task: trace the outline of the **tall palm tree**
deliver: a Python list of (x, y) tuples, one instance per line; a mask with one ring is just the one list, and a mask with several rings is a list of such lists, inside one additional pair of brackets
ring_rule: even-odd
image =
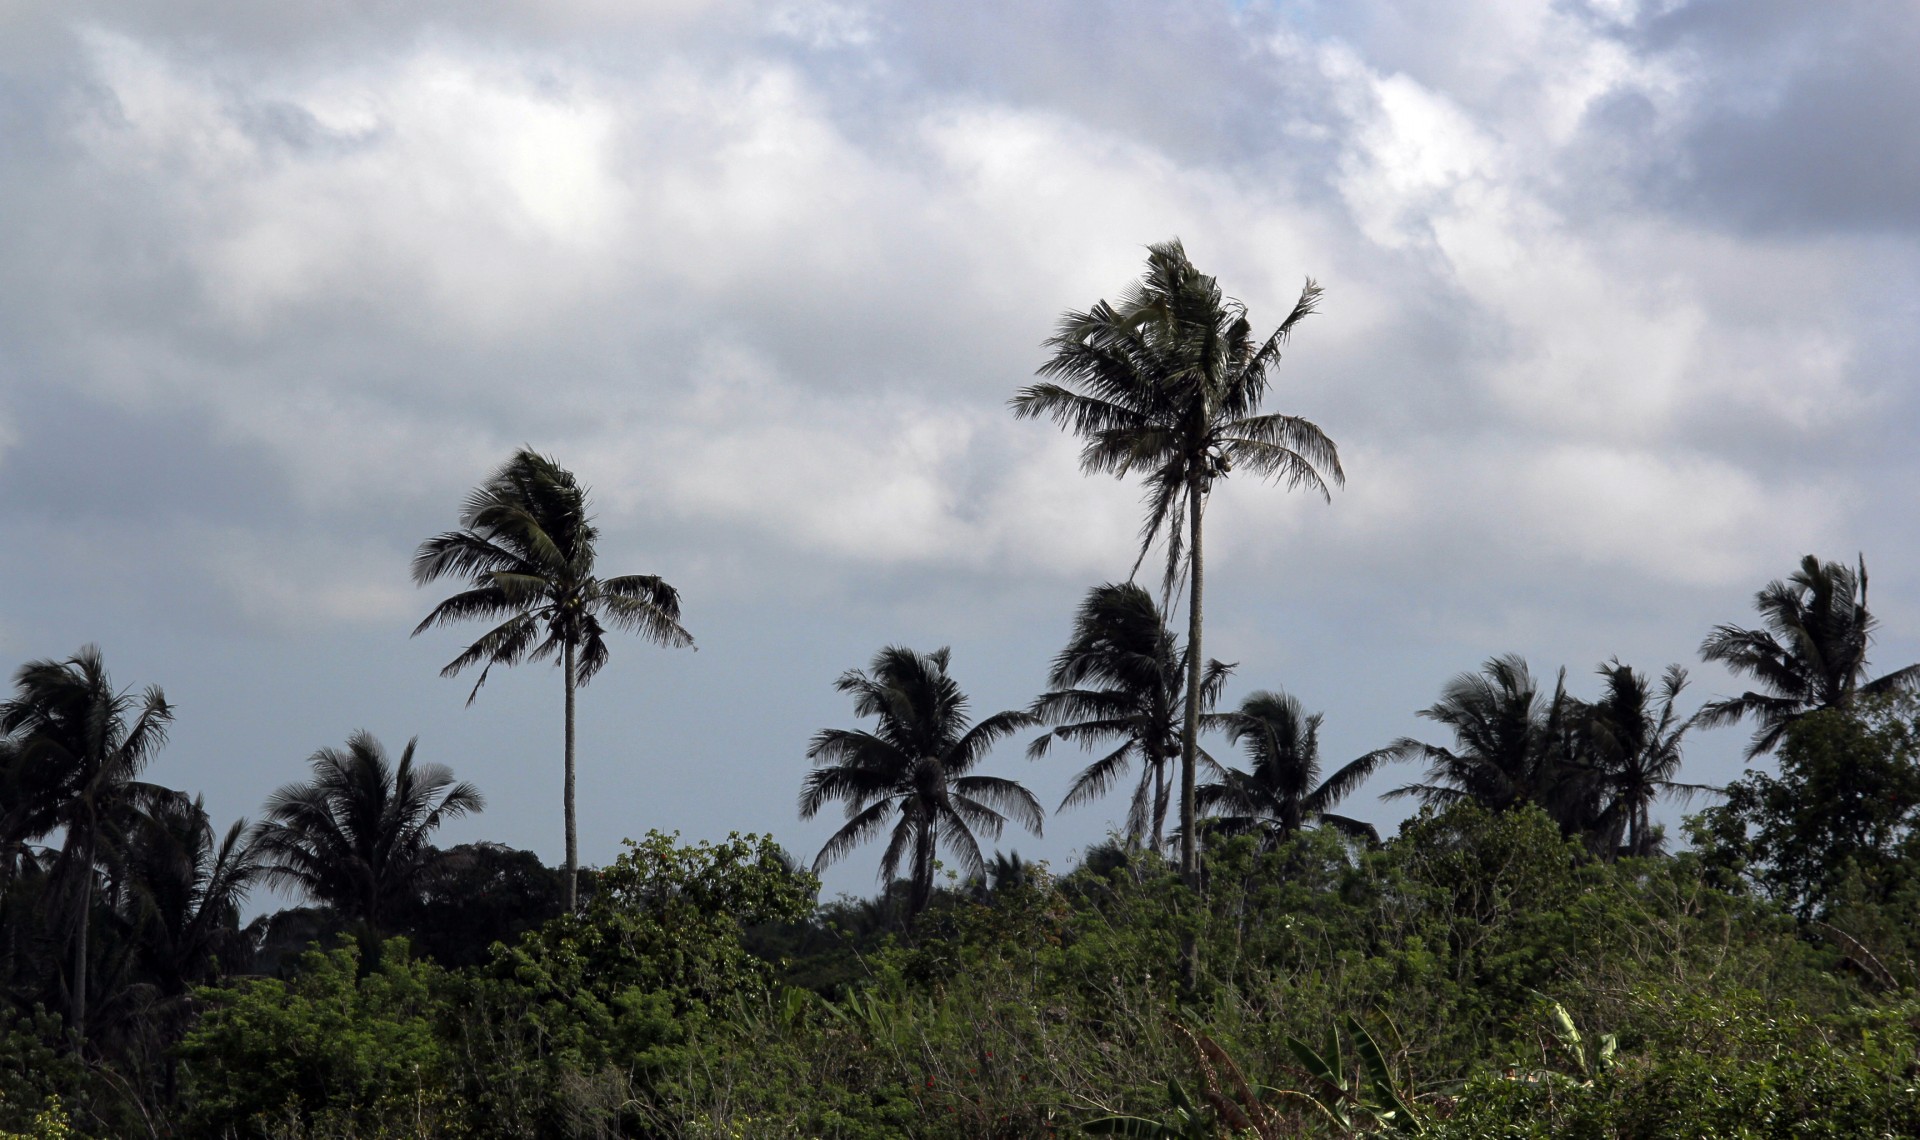
[(996, 741), (1039, 722), (1030, 712), (1006, 710), (969, 724), (967, 697), (948, 673), (950, 653), (947, 647), (925, 655), (903, 647), (887, 647), (876, 655), (867, 671), (850, 670), (837, 679), (836, 689), (853, 696), (856, 716), (877, 718), (873, 729), (825, 729), (816, 734), (807, 753), (816, 766), (806, 775), (799, 800), (799, 816), (809, 820), (829, 801), (845, 802), (848, 822), (825, 843), (813, 862), (816, 872), (892, 825), (879, 873), (883, 883), (895, 879), (903, 859), (908, 860), (910, 884), (909, 922), (925, 908), (931, 897), (936, 849), (943, 845), (958, 861), (963, 876), (983, 876), (986, 870), (976, 833), (998, 840), (1009, 817), (1039, 835), (1044, 813), (1031, 793), (1016, 781), (971, 773)]
[(1599, 701), (1581, 706), (1576, 715), (1577, 753), (1594, 777), (1595, 809), (1589, 827), (1598, 845), (1610, 855), (1644, 856), (1657, 853), (1657, 836), (1649, 821), (1652, 803), (1663, 795), (1689, 796), (1708, 787), (1675, 781), (1682, 762), (1682, 740), (1694, 721), (1680, 716), (1675, 705), (1687, 682), (1687, 672), (1677, 664), (1667, 667), (1656, 695), (1647, 677), (1614, 659), (1598, 669), (1606, 687)]
[(464, 579), (474, 587), (440, 602), (413, 631), (415, 636), (437, 625), (475, 619), (502, 620), (441, 670), (449, 678), (474, 665), (483, 667), (468, 700), (470, 705), (493, 666), (552, 658), (562, 667), (564, 693), (564, 812), (567, 909), (577, 909), (578, 854), (575, 790), (575, 690), (592, 679), (610, 656), (604, 637), (607, 626), (634, 632), (660, 646), (691, 647), (692, 638), (680, 624), (679, 593), (656, 575), (627, 575), (603, 579), (595, 576), (597, 529), (591, 524), (586, 490), (569, 471), (529, 449), (521, 449), (466, 499), (460, 518), (461, 530), (445, 532), (421, 543), (412, 564), (413, 579), (421, 586), (444, 577)]
[(1255, 336), (1243, 303), (1224, 297), (1216, 280), (1195, 270), (1178, 239), (1150, 247), (1145, 274), (1117, 303), (1097, 302), (1088, 312), (1066, 312), (1048, 345), (1053, 355), (1039, 371), (1044, 380), (1023, 389), (1010, 403), (1018, 418), (1046, 416), (1084, 438), (1081, 469), (1123, 477), (1138, 470), (1146, 480), (1146, 518), (1141, 530), (1141, 559), (1164, 531), (1168, 542), (1164, 590), (1170, 597), (1183, 573), (1188, 583), (1187, 681), (1181, 743), (1181, 870), (1197, 889), (1199, 875), (1194, 796), (1203, 689), (1203, 507), (1214, 482), (1236, 467), (1329, 497), (1328, 484), (1344, 481), (1335, 445), (1316, 425), (1300, 417), (1257, 412), (1285, 343), (1295, 326), (1312, 312), (1321, 290), (1309, 279), (1290, 315), (1264, 340)]
[(1710, 702), (1698, 712), (1698, 723), (1713, 728), (1752, 716), (1758, 724), (1745, 754), (1749, 760), (1774, 749), (1788, 726), (1812, 711), (1848, 707), (1857, 695), (1874, 695), (1920, 687), (1920, 664), (1910, 665), (1872, 680), (1866, 679), (1868, 651), (1877, 622), (1867, 608), (1867, 573), (1862, 556), (1857, 573), (1840, 563), (1821, 561), (1809, 553), (1789, 580), (1769, 582), (1753, 599), (1765, 628), (1753, 631), (1729, 624), (1718, 625), (1700, 644), (1703, 660), (1722, 663), (1735, 673), (1753, 678), (1766, 690)]
[[(1030, 759), (1043, 758), (1056, 738), (1090, 750), (1105, 744), (1118, 745), (1077, 774), (1058, 809), (1084, 804), (1105, 794), (1138, 759), (1142, 770), (1127, 812), (1127, 845), (1135, 848), (1150, 837), (1154, 851), (1162, 848), (1171, 763), (1179, 754), (1181, 733), (1180, 712), (1187, 672), (1182, 649), (1150, 593), (1136, 583), (1129, 582), (1093, 587), (1078, 609), (1068, 644), (1055, 658), (1047, 681), (1051, 689), (1037, 698), (1029, 711), (1055, 728), (1034, 740), (1027, 750)], [(1212, 660), (1203, 677), (1202, 708), (1211, 709), (1232, 666)]]
[(1541, 804), (1567, 827), (1573, 826), (1571, 798), (1580, 790), (1569, 778), (1571, 760), (1569, 734), (1576, 703), (1565, 693), (1563, 670), (1550, 696), (1542, 693), (1523, 658), (1506, 654), (1486, 661), (1479, 672), (1458, 675), (1446, 685), (1440, 700), (1417, 715), (1448, 727), (1456, 740), (1453, 749), (1403, 737), (1381, 751), (1387, 759), (1425, 762), (1424, 781), (1393, 789), (1384, 798), (1415, 796), (1427, 804), (1446, 804), (1469, 800), (1499, 811), (1527, 803)]
[(65, 833), (51, 872), (72, 914), (71, 968), (69, 1010), (72, 1030), (83, 1038), (87, 1032), (90, 927), (100, 864), (139, 801), (157, 790), (135, 779), (164, 743), (173, 712), (157, 685), (138, 693), (115, 690), (98, 647), (88, 644), (64, 661), (38, 660), (23, 665), (14, 676), (14, 696), (0, 704), (0, 732), (13, 738), (16, 764), (37, 773), (23, 778), (43, 798), (38, 809), (23, 809), (35, 828), (49, 824)]
[(267, 801), (265, 818), (254, 830), (252, 843), (268, 883), (299, 890), (313, 901), (333, 907), (357, 927), (371, 945), (389, 929), (389, 920), (414, 899), (440, 854), (429, 845), (432, 834), (444, 821), (483, 810), (484, 800), (472, 783), (457, 782), (446, 765), (414, 763), (417, 738), (408, 742), (395, 764), (372, 734), (362, 730), (351, 735), (345, 749), (322, 748), (310, 757), (312, 779), (280, 787)]
[(1378, 842), (1378, 831), (1369, 823), (1330, 811), (1386, 759), (1385, 751), (1374, 751), (1355, 759), (1321, 781), (1319, 735), (1323, 714), (1307, 714), (1298, 700), (1285, 692), (1257, 691), (1243, 700), (1237, 710), (1211, 718), (1224, 728), (1231, 742), (1242, 747), (1250, 763), (1249, 769), (1225, 769), (1219, 782), (1200, 786), (1197, 795), (1201, 812), (1213, 814), (1213, 826), (1226, 833), (1265, 832), (1272, 843), (1283, 842), (1309, 823), (1318, 822), (1352, 836)]

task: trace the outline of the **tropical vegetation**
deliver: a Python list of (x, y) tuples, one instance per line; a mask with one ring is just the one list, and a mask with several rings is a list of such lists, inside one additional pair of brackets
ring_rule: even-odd
[[(1053, 417), (1084, 438), (1087, 468), (1148, 478), (1141, 554), (1167, 540), (1161, 593), (1117, 580), (1087, 591), (1031, 704), (977, 716), (948, 651), (889, 646), (834, 681), (859, 727), (823, 727), (782, 761), (804, 820), (833, 805), (845, 815), (809, 865), (761, 834), (695, 842), (652, 831), (602, 867), (580, 867), (574, 810), (574, 693), (607, 663), (609, 628), (685, 646), (678, 593), (655, 576), (598, 577), (586, 488), (554, 459), (521, 449), (470, 495), (459, 526), (419, 548), (415, 579), (463, 581), (414, 631), (478, 617), (494, 622), (445, 672), (554, 659), (566, 699), (564, 860), (483, 841), (439, 847), (445, 822), (483, 812), (482, 791), (407, 743), (395, 757), (368, 732), (320, 745), (250, 823), (216, 824), (200, 796), (155, 781), (175, 712), (158, 687), (117, 688), (96, 646), (20, 665), (0, 706), (0, 1137), (358, 1138), (1137, 1137), (1911, 1137), (1920, 1125), (1920, 665), (1872, 675), (1865, 569), (1813, 558), (1757, 595), (1763, 629), (1718, 626), (1699, 651), (1757, 686), (1689, 711), (1684, 668), (1650, 676), (1610, 657), (1586, 683), (1505, 653), (1447, 681), (1420, 715), (1438, 731), (1326, 761), (1323, 719), (1270, 677), (1237, 692), (1235, 667), (1201, 658), (1202, 506), (1233, 465), (1322, 492), (1341, 475), (1333, 444), (1309, 421), (1257, 411), (1282, 343), (1319, 297), (1312, 285), (1268, 338), (1169, 242), (1122, 301), (1067, 315), (1017, 412)], [(1063, 809), (1115, 808), (1112, 836), (1057, 868), (1001, 847), (1009, 822), (1038, 835), (1047, 812), (995, 751), (1024, 739), (1029, 763), (1073, 765)], [(1686, 750), (1704, 730), (1746, 720), (1756, 765), (1723, 789), (1685, 781)], [(878, 841), (874, 895), (821, 900), (817, 871)], [(1418, 809), (1386, 835), (1355, 805), (1365, 781), (1395, 764), (1414, 771), (1389, 793)], [(1186, 639), (1170, 612), (1184, 575)]]

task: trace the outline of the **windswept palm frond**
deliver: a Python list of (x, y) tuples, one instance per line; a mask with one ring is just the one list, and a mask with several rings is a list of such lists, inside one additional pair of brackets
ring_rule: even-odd
[(1543, 693), (1523, 658), (1506, 654), (1486, 661), (1478, 672), (1457, 675), (1446, 685), (1440, 700), (1417, 715), (1446, 727), (1455, 739), (1451, 748), (1402, 737), (1377, 753), (1382, 759), (1425, 764), (1424, 779), (1387, 792), (1386, 799), (1413, 796), (1428, 804), (1443, 804), (1466, 798), (1498, 811), (1526, 803), (1539, 804), (1571, 830), (1576, 826), (1569, 794), (1575, 790), (1570, 745), (1571, 720), (1577, 703), (1566, 694), (1563, 669), (1551, 693)]
[(816, 872), (893, 826), (879, 865), (882, 883), (891, 883), (905, 860), (910, 881), (909, 923), (931, 899), (935, 851), (944, 846), (967, 876), (983, 873), (985, 865), (975, 832), (998, 838), (1009, 818), (1038, 835), (1044, 812), (1029, 791), (1014, 781), (973, 773), (995, 742), (1039, 722), (1031, 713), (1005, 710), (970, 723), (968, 698), (948, 674), (949, 650), (923, 654), (897, 645), (881, 649), (867, 670), (848, 670), (834, 686), (853, 698), (856, 715), (876, 721), (871, 730), (825, 729), (815, 734), (807, 754), (815, 766), (804, 778), (798, 805), (801, 819), (812, 819), (829, 801), (845, 804), (847, 821), (821, 848), (813, 863)]
[(14, 695), (0, 704), (0, 734), (9, 737), (8, 781), (33, 798), (8, 810), (9, 847), (60, 830), (62, 844), (47, 870), (59, 916), (53, 921), (65, 927), (73, 957), (67, 984), (69, 1025), (84, 1036), (88, 1030), (90, 922), (103, 863), (114, 857), (132, 820), (160, 791), (136, 778), (164, 744), (174, 712), (157, 685), (140, 691), (115, 690), (98, 646), (86, 645), (66, 660), (31, 660), (14, 673)]
[[(1068, 643), (1055, 658), (1048, 680), (1051, 689), (1035, 700), (1029, 711), (1053, 727), (1028, 745), (1029, 758), (1045, 757), (1056, 739), (1089, 750), (1118, 745), (1077, 774), (1059, 807), (1078, 806), (1103, 795), (1138, 763), (1141, 771), (1127, 810), (1125, 833), (1129, 846), (1162, 846), (1168, 798), (1170, 766), (1180, 753), (1181, 711), (1187, 672), (1184, 653), (1154, 598), (1136, 583), (1108, 583), (1090, 589), (1077, 612)], [(1202, 682), (1203, 708), (1211, 710), (1232, 666), (1210, 661)]]
[(1809, 553), (1789, 580), (1771, 582), (1754, 596), (1754, 604), (1762, 619), (1763, 629), (1745, 629), (1728, 623), (1717, 627), (1703, 640), (1699, 650), (1704, 661), (1716, 662), (1759, 683), (1761, 689), (1709, 702), (1696, 714), (1695, 722), (1711, 728), (1750, 719), (1757, 724), (1745, 756), (1750, 760), (1775, 749), (1790, 724), (1814, 711), (1849, 707), (1857, 696), (1912, 690), (1920, 686), (1920, 663), (1868, 680), (1868, 653), (1877, 623), (1867, 606), (1868, 578), (1862, 555), (1856, 571), (1838, 562), (1823, 562)]
[(311, 779), (279, 788), (267, 801), (265, 817), (251, 832), (252, 851), (268, 884), (297, 891), (377, 934), (387, 932), (385, 922), (413, 900), (438, 858), (429, 838), (446, 821), (483, 810), (485, 800), (471, 783), (456, 781), (450, 768), (437, 764), (415, 764), (416, 739), (408, 741), (396, 764), (370, 732), (353, 733), (344, 749), (324, 747), (310, 757)]
[(1371, 752), (1345, 765), (1325, 780), (1321, 781), (1319, 734), (1323, 714), (1307, 714), (1298, 699), (1282, 691), (1260, 691), (1247, 696), (1236, 710), (1213, 717), (1250, 761), (1248, 769), (1225, 769), (1218, 781), (1199, 788), (1200, 806), (1213, 829), (1228, 834), (1259, 832), (1271, 843), (1280, 843), (1310, 824), (1321, 822), (1350, 834), (1366, 834), (1371, 826), (1329, 812), (1387, 758), (1384, 751)]

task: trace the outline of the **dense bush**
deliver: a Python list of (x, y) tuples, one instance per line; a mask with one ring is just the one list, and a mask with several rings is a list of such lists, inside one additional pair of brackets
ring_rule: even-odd
[[(1276, 1135), (1346, 1135), (1309, 1098), (1328, 1095), (1301, 1058), (1303, 1046), (1360, 1079), (1368, 1046), (1436, 1137), (1886, 1136), (1920, 1134), (1915, 1047), (1920, 1008), (1845, 968), (1846, 954), (1761, 893), (1715, 885), (1723, 869), (1695, 855), (1604, 862), (1537, 808), (1497, 813), (1467, 805), (1417, 817), (1377, 850), (1313, 829), (1270, 849), (1243, 837), (1210, 850), (1203, 901), (1158, 856), (1105, 848), (1062, 877), (1030, 866), (992, 886), (951, 882), (907, 937), (896, 906), (846, 903), (815, 909), (813, 883), (764, 838), (691, 845), (654, 833), (603, 871), (584, 913), (547, 922), (471, 969), (446, 970), (394, 940), (370, 963), (354, 942), (305, 954), (285, 978), (242, 978), (198, 992), (199, 1020), (177, 1052), (182, 1085), (174, 1135), (211, 1137), (1036, 1137), (1071, 1134), (1103, 1115), (1170, 1120), (1169, 1082), (1194, 1090), (1193, 1129), (1220, 1124), (1205, 1098), (1230, 1070), (1255, 1087), (1298, 1090), (1262, 1100)], [(35, 1061), (60, 1055), (25, 1025), (8, 1037), (11, 1075), (0, 1127), (45, 1131), (64, 1079)], [(1588, 1036), (1577, 1059), (1556, 1017)], [(1198, 957), (1190, 979), (1180, 958), (1189, 939)], [(1387, 1119), (1348, 1113), (1356, 1130)]]

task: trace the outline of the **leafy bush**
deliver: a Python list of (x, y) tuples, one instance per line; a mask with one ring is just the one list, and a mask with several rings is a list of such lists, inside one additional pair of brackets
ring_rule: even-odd
[(464, 1107), (448, 1089), (454, 1061), (436, 1028), (449, 990), (446, 974), (433, 964), (411, 960), (405, 940), (387, 942), (378, 966), (363, 975), (357, 947), (307, 952), (291, 980), (249, 978), (199, 992), (206, 1011), (179, 1049), (192, 1132), (214, 1136), (235, 1134), (458, 1135), (464, 1133)]

